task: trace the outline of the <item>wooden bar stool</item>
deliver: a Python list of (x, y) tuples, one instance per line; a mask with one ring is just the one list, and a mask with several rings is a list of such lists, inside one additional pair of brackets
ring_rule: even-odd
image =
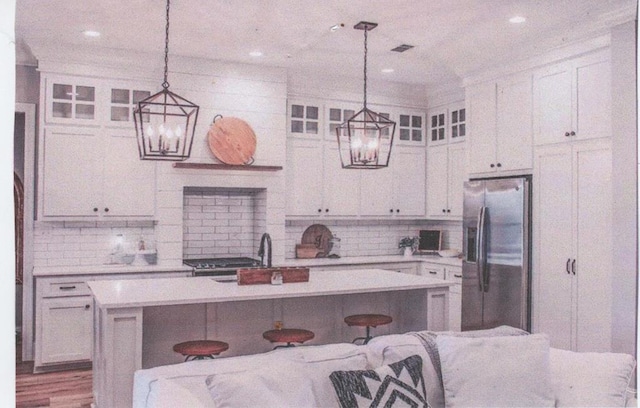
[(188, 341), (176, 344), (173, 347), (173, 351), (185, 356), (185, 361), (200, 360), (208, 358), (213, 358), (228, 349), (229, 347), (228, 343), (212, 340), (197, 340), (193, 341)]
[(303, 329), (297, 329), (293, 328), (291, 329), (284, 328), (280, 329), (276, 329), (263, 332), (263, 338), (273, 343), (286, 343), (286, 345), (279, 345), (274, 347), (274, 349), (285, 347), (293, 347), (295, 343), (303, 343), (314, 338), (315, 334), (311, 331)]
[(387, 315), (377, 314), (360, 314), (356, 315), (351, 315), (344, 318), (345, 323), (350, 326), (366, 327), (366, 333), (365, 337), (357, 337), (351, 342), (354, 343), (359, 340), (363, 340), (363, 344), (367, 344), (371, 339), (370, 329), (382, 325), (388, 324), (392, 322), (392, 317)]

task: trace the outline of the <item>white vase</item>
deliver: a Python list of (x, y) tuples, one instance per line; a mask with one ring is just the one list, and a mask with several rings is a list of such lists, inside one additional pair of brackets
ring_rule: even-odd
[(411, 257), (413, 254), (413, 249), (410, 247), (405, 247), (404, 250), (404, 256), (407, 257)]

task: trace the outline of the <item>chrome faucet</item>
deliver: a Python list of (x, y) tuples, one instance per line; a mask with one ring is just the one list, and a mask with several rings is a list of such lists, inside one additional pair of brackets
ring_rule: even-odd
[(272, 245), (270, 236), (268, 233), (264, 233), (261, 238), (258, 254), (261, 260), (261, 267), (264, 267), (265, 241), (266, 241), (268, 248), (267, 263), (267, 267), (270, 268), (272, 267)]

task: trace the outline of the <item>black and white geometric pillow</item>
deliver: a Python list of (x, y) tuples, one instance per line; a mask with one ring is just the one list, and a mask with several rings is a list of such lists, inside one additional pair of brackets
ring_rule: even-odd
[(336, 392), (341, 408), (411, 407), (420, 408), (429, 407), (427, 400), (426, 389), (422, 372), (422, 358), (416, 354), (405, 359), (374, 370), (337, 371), (330, 374), (330, 379)]

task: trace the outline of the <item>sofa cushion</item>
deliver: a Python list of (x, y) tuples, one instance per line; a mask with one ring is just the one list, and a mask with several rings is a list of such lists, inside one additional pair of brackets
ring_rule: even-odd
[(206, 379), (206, 384), (216, 407), (246, 407), (250, 406), (275, 407), (315, 407), (336, 406), (335, 398), (329, 376), (334, 370), (367, 369), (367, 360), (365, 350), (361, 347), (357, 353), (348, 346), (338, 346), (342, 353), (338, 353), (327, 345), (309, 349), (305, 346), (293, 349), (287, 349), (294, 358), (288, 359), (284, 358), (280, 361), (251, 370), (211, 374)]
[(407, 334), (397, 334), (374, 337), (367, 346), (371, 351), (370, 360), (374, 366), (386, 365), (406, 358), (415, 354), (420, 355), (423, 360), (423, 375), (427, 388), (427, 393), (431, 407), (445, 407), (443, 387), (440, 370), (440, 362), (435, 341), (438, 335), (445, 335), (467, 337), (517, 336), (530, 334), (520, 329), (508, 326), (500, 326), (490, 329), (460, 332), (439, 332), (427, 331), (411, 332)]
[(426, 387), (422, 373), (422, 358), (416, 354), (403, 360), (372, 370), (335, 371), (329, 376), (335, 390), (339, 404), (343, 408), (372, 407), (381, 407), (394, 406), (396, 402), (403, 406), (428, 407)]
[(537, 334), (526, 336), (510, 336), (469, 338), (449, 336), (438, 336), (436, 341), (440, 358), (446, 407), (514, 407), (518, 406), (535, 407), (553, 407), (555, 402), (551, 385), (551, 375), (549, 359), (549, 341), (546, 335)]
[(557, 406), (566, 407), (624, 407), (626, 403), (627, 391), (635, 366), (634, 358), (630, 355), (619, 353), (581, 353), (551, 348), (550, 353), (552, 384), (556, 399)]

